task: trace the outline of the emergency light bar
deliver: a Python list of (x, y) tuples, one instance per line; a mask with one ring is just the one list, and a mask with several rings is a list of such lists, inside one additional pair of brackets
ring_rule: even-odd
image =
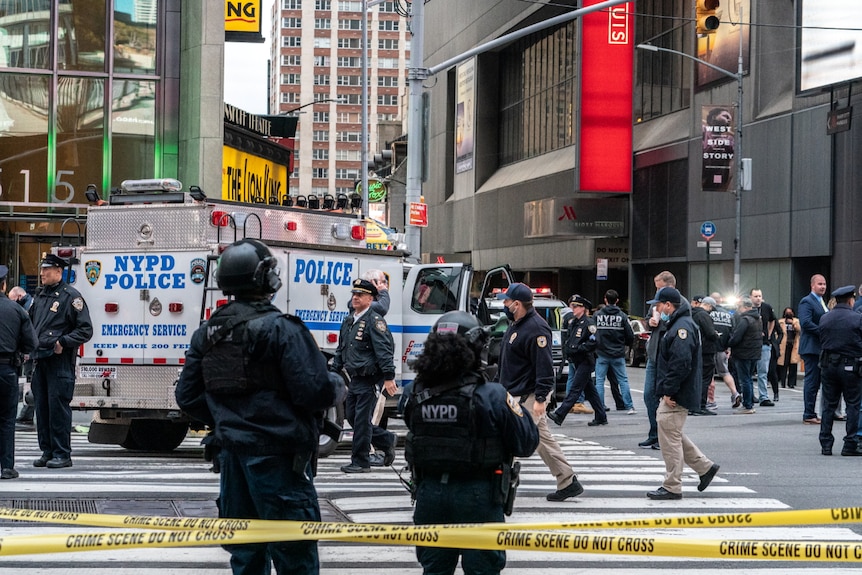
[(182, 192), (182, 183), (175, 179), (166, 178), (160, 179), (126, 180), (121, 183), (120, 187), (112, 189), (109, 199), (110, 205), (119, 205), (153, 203), (185, 203), (187, 195)]
[(152, 179), (130, 180), (124, 180), (120, 185), (120, 189), (121, 193), (135, 193), (158, 192), (176, 192), (182, 190), (182, 183), (175, 179), (163, 178), (165, 179)]

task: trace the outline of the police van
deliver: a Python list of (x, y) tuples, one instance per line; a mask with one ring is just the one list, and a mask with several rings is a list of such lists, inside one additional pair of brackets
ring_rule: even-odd
[[(469, 309), (470, 266), (458, 263), (408, 265), (405, 252), (375, 249), (367, 244), (365, 221), (345, 205), (327, 210), (255, 203), (249, 204), (210, 199), (197, 186), (183, 192), (181, 182), (171, 179), (126, 181), (88, 211), (85, 239), (60, 243), (53, 252), (72, 261), (69, 279), (86, 299), (93, 322), (95, 336), (81, 348), (72, 409), (96, 411), (89, 432), (89, 441), (148, 451), (170, 451), (181, 443), (191, 425), (196, 426), (175, 404), (174, 389), (193, 331), (228, 298), (216, 288), (214, 272), (219, 254), (234, 241), (247, 237), (264, 240), (279, 261), (283, 285), (273, 298), (275, 306), (304, 320), (324, 354), (331, 356), (337, 348), (341, 322), (348, 313), (352, 281), (373, 268), (383, 271), (389, 279), (391, 303), (386, 318), (396, 344), (396, 381), (401, 387), (414, 379), (409, 363), (419, 355), (433, 323), (444, 311)], [(337, 441), (322, 435), (320, 452), (324, 457), (336, 448)], [(344, 421), (343, 406), (336, 406), (326, 416), (339, 425)]]

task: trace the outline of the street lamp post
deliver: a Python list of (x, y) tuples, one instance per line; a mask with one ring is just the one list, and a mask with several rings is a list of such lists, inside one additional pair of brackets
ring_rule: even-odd
[(284, 112), (278, 115), (288, 115), (296, 113), (300, 110), (313, 105), (318, 104), (332, 102), (338, 103), (342, 103), (341, 99), (335, 98), (325, 98), (327, 99), (318, 100), (306, 103), (300, 106)]
[[(733, 287), (734, 295), (739, 295), (741, 259), (740, 251), (741, 243), (741, 203), (743, 187), (743, 170), (742, 166), (743, 134), (743, 38), (742, 29), (740, 28), (739, 41), (738, 67), (736, 73), (729, 71), (686, 53), (671, 49), (656, 46), (649, 44), (637, 44), (637, 48), (649, 51), (671, 53), (688, 58), (736, 80), (738, 91), (737, 101), (738, 115), (736, 122), (734, 157), (736, 161), (735, 218)], [(740, 26), (742, 21), (742, 17), (740, 13)]]

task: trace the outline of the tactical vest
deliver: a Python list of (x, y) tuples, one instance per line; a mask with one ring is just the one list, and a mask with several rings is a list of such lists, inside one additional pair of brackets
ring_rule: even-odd
[(202, 366), (202, 373), (206, 391), (215, 394), (247, 394), (264, 389), (278, 389), (281, 380), (278, 376), (278, 363), (274, 361), (270, 362), (254, 361), (247, 353), (249, 341), (248, 334), (249, 323), (270, 316), (279, 315), (278, 311), (273, 310), (268, 306), (263, 309), (257, 306), (251, 305), (235, 315), (215, 314), (206, 324), (206, 340)]
[(478, 386), (485, 383), (479, 374), (466, 374), (460, 381), (424, 389), (415, 390), (407, 407), (411, 430), (407, 437), (405, 458), (417, 472), (428, 474), (445, 473), (461, 476), (480, 475), (495, 469), (509, 459), (500, 437), (481, 437), (487, 430), (479, 428), (474, 395)]

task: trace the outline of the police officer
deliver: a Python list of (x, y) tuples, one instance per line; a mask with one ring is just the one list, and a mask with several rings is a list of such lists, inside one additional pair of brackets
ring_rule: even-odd
[[(282, 285), (276, 259), (265, 245), (258, 240), (244, 239), (229, 246), (221, 255), (215, 276), (220, 290), (236, 299), (219, 308), (193, 335), (176, 391), (177, 403), (185, 412), (212, 427), (219, 446), (220, 484), (219, 517), (277, 520), (320, 521), (320, 511), (313, 479), (313, 460), (318, 444), (322, 412), (336, 402), (339, 388), (328, 372), (325, 359), (307, 328), (298, 318), (282, 313), (269, 301)], [(320, 571), (317, 545), (313, 540), (224, 546), (230, 553), (234, 575), (269, 575), (272, 561), (278, 574), (316, 574)]]
[(588, 426), (607, 425), (607, 418), (603, 403), (598, 393), (592, 374), (596, 361), (595, 351), (596, 345), (596, 327), (587, 311), (592, 308), (592, 304), (588, 299), (576, 294), (569, 299), (572, 312), (568, 325), (568, 336), (564, 350), (570, 363), (570, 369), (574, 369), (574, 382), (563, 402), (554, 410), (549, 410), (546, 415), (558, 425), (561, 425), (582, 392), (593, 408), (595, 415), (594, 420), (589, 422)]
[(36, 295), (30, 313), (37, 336), (38, 346), (33, 354), (34, 368), (31, 385), (35, 403), (38, 440), (42, 455), (32, 463), (36, 467), (61, 468), (71, 467), (71, 437), (72, 415), (70, 404), (74, 392), (76, 349), (93, 336), (93, 328), (86, 302), (78, 291), (63, 280), (63, 270), (69, 263), (55, 254), (48, 253), (41, 262), (40, 273), (41, 286)]
[(537, 451), (555, 478), (557, 489), (545, 496), (548, 501), (562, 501), (580, 495), (584, 490), (555, 438), (551, 435), (545, 415), (547, 398), (554, 390), (554, 372), (551, 345), (551, 331), (549, 325), (534, 309), (532, 291), (529, 286), (522, 283), (511, 283), (504, 293), (498, 294), (498, 299), (503, 299), (504, 313), (511, 322), (503, 337), (500, 356), (498, 379), (511, 395), (516, 397), (533, 418), (539, 430), (540, 444)]
[[(405, 421), (409, 429), (405, 455), (413, 473), (416, 503), (414, 524), (502, 522), (514, 498), (514, 486), (517, 482), (517, 468), (513, 471), (513, 457), (529, 457), (539, 443), (538, 431), (532, 419), (499, 383), (486, 382), (481, 372), (480, 357), (487, 336), (475, 317), (463, 311), (452, 311), (442, 315), (435, 324), (422, 352), (414, 364), (417, 374), (405, 411)], [(417, 547), (417, 557), (426, 574), (453, 574), (460, 556), (464, 574), (498, 574), (505, 565), (505, 551)]]
[(14, 445), (15, 423), (18, 400), (18, 369), (22, 355), (31, 353), (35, 349), (37, 344), (35, 332), (29, 317), (22, 307), (7, 297), (6, 290), (8, 267), (0, 264), (0, 479), (13, 479), (19, 476), (14, 467)]
[(855, 287), (851, 285), (840, 287), (831, 293), (836, 300), (836, 306), (828, 313), (824, 314), (820, 320), (819, 334), (821, 346), (820, 363), (823, 399), (821, 422), (819, 437), (822, 455), (831, 455), (834, 441), (832, 430), (835, 413), (842, 395), (846, 404), (846, 415), (845, 434), (841, 456), (861, 456), (862, 452), (858, 437), (860, 404), (862, 397), (862, 336), (862, 314), (853, 311)]
[(341, 471), (347, 473), (362, 473), (370, 471), (371, 463), (369, 456), (370, 447), (383, 451), (383, 466), (389, 466), (394, 462), (396, 436), (372, 423), (373, 412), (381, 386), (388, 395), (392, 396), (396, 393), (394, 358), (394, 340), (383, 317), (371, 309), (371, 305), (378, 294), (377, 288), (368, 280), (358, 279), (353, 282), (351, 304), (354, 311), (344, 319), (340, 328), (339, 343), (331, 364), (331, 370), (338, 372), (344, 369), (350, 377), (345, 414), (353, 430), (351, 463), (341, 467)]

